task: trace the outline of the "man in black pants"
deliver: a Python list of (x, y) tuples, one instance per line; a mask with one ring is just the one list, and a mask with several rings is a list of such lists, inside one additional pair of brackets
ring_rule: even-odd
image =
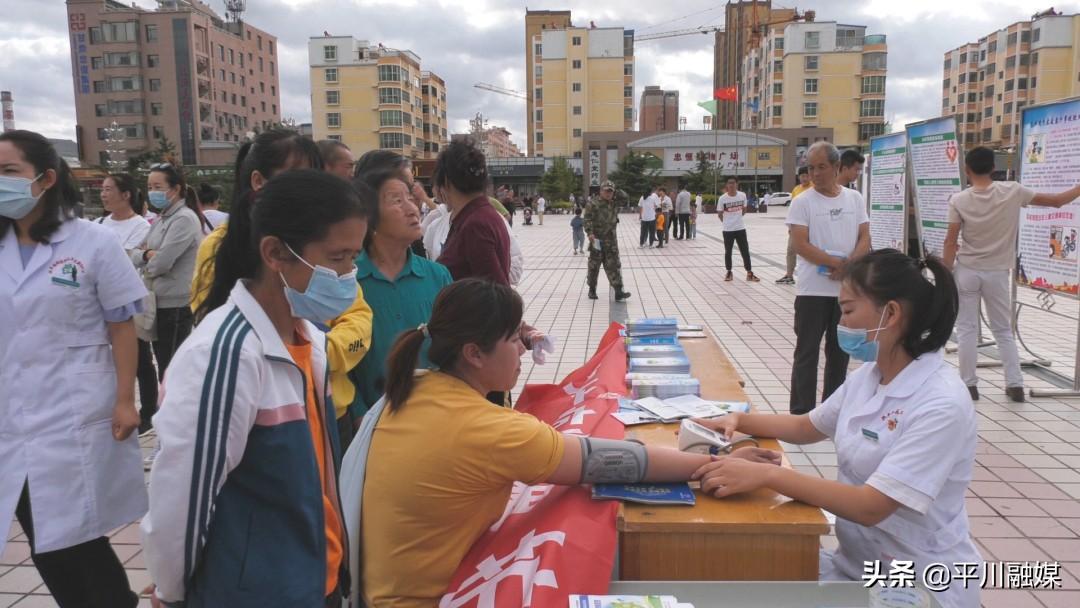
[(656, 219), (660, 203), (654, 186), (652, 190), (648, 195), (641, 198), (639, 202), (639, 218), (641, 226), (640, 233), (640, 242), (639, 247), (644, 247), (647, 239), (650, 247), (653, 246), (656, 239)]
[(839, 280), (848, 261), (868, 253), (870, 247), (869, 222), (863, 197), (857, 191), (842, 187), (838, 182), (840, 155), (836, 147), (828, 142), (817, 142), (808, 151), (809, 171), (813, 187), (793, 200), (786, 220), (794, 249), (798, 256), (794, 325), (797, 338), (792, 371), (789, 409), (792, 414), (802, 414), (814, 410), (820, 345), (824, 335), (826, 360), (822, 400), (827, 399), (845, 380), (849, 356), (839, 347), (836, 330), (841, 314), (838, 299), (840, 288)]
[(675, 239), (680, 240), (689, 237), (691, 207), (691, 198), (690, 194), (687, 190), (685, 184), (681, 184), (674, 204), (676, 217), (677, 222), (673, 222), (675, 229)]
[(747, 235), (745, 227), (744, 218), (747, 202), (746, 194), (738, 190), (738, 182), (736, 177), (729, 177), (725, 184), (725, 193), (718, 198), (717, 211), (723, 223), (723, 236), (725, 248), (725, 266), (726, 270), (725, 281), (733, 281), (733, 261), (732, 256), (734, 247), (737, 243), (747, 275), (746, 279), (750, 282), (759, 282), (758, 278), (752, 271)]

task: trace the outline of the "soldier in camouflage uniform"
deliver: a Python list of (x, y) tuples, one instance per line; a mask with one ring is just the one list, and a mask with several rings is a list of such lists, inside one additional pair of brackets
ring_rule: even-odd
[[(623, 301), (630, 297), (630, 293), (623, 290), (621, 271), (616, 232), (618, 221), (618, 211), (614, 200), (615, 186), (609, 179), (602, 183), (599, 197), (587, 205), (584, 212), (584, 229), (589, 239), (589, 255), (587, 281), (590, 299), (598, 299), (596, 288), (600, 266), (603, 265), (611, 286), (615, 291), (615, 301)], [(593, 245), (597, 239), (600, 243), (600, 251)]]

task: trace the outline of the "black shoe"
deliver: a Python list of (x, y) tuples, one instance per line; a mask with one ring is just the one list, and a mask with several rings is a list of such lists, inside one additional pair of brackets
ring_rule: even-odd
[(593, 300), (597, 300), (598, 296), (595, 290), (596, 289), (590, 289), (588, 295), (589, 299)]
[(1016, 387), (1007, 387), (1005, 392), (1007, 396), (1012, 402), (1021, 403), (1025, 402), (1025, 398), (1024, 389), (1021, 385)]
[(976, 386), (968, 386), (969, 393), (973, 401), (979, 400), (979, 394), (978, 390)]
[(622, 291), (617, 291), (615, 297), (616, 302), (620, 302), (624, 301), (632, 295), (628, 292)]

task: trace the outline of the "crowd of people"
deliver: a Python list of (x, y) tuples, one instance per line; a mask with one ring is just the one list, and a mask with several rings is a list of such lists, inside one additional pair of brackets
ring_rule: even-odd
[[(100, 192), (107, 216), (92, 222), (74, 217), (80, 197), (69, 168), (43, 136), (22, 130), (0, 134), (0, 314), (1, 412), (8, 423), (0, 447), (0, 513), (19, 520), (42, 578), (59, 605), (125, 608), (139, 601), (106, 534), (139, 518), (155, 606), (346, 606), (432, 606), (472, 544), (501, 514), (515, 482), (563, 484), (700, 480), (705, 491), (722, 497), (764, 487), (837, 513), (840, 548), (822, 561), (822, 578), (859, 579), (864, 561), (878, 559), (978, 561), (963, 505), (975, 451), (973, 332), (980, 297), (991, 303), (991, 324), (1006, 362), (1010, 398), (1021, 383), (1006, 321), (1007, 242), (1022, 204), (1064, 205), (1080, 192), (1045, 195), (988, 180), (994, 159), (979, 148), (967, 155), (970, 188), (953, 200), (945, 258), (914, 258), (893, 250), (870, 251), (865, 204), (845, 183), (854, 181), (862, 162), (823, 142), (810, 147), (805, 182), (786, 219), (797, 264), (791, 415), (733, 414), (706, 424), (729, 435), (737, 431), (798, 443), (835, 440), (841, 473), (836, 481), (816, 479), (779, 466), (779, 453), (747, 447), (720, 458), (562, 432), (509, 406), (525, 351), (541, 362), (555, 340), (528, 324), (516, 285), (525, 263), (510, 227), (513, 216), (490, 191), (485, 156), (469, 142), (452, 142), (437, 158), (430, 194), (414, 181), (409, 159), (382, 149), (356, 156), (341, 142), (315, 142), (287, 129), (263, 131), (239, 150), (229, 214), (221, 212), (213, 188), (188, 184), (182, 166), (167, 162), (149, 166), (144, 184), (125, 174), (109, 175)], [(625, 300), (617, 243), (616, 186), (608, 181), (573, 219), (575, 253), (589, 249), (588, 284), (592, 299), (602, 266), (619, 302)], [(702, 197), (658, 188), (640, 200), (641, 246), (693, 238)], [(730, 178), (719, 200), (728, 281), (737, 244), (749, 282), (754, 280), (745, 225), (746, 196)], [(961, 342), (960, 376), (941, 357), (955, 323)], [(976, 606), (977, 592), (956, 587), (940, 597), (947, 606)], [(826, 342), (825, 391), (816, 408), (817, 364), (822, 337)], [(143, 463), (137, 436), (156, 433), (156, 456)], [(362, 474), (339, 475), (346, 450)], [(867, 362), (847, 378), (848, 356)]]

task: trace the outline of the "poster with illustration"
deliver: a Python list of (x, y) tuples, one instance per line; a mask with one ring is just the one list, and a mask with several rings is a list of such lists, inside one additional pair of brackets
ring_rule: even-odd
[[(1017, 280), (1019, 285), (1077, 296), (1080, 284), (1080, 257), (1077, 252), (1080, 229), (1080, 204), (1076, 201), (1062, 208), (1028, 207), (1021, 209), (1017, 253)], [(1055, 193), (1070, 189), (1080, 178), (1080, 99), (1072, 99), (1023, 109), (1020, 153), (1020, 183), (1038, 192)]]
[(870, 143), (869, 172), (869, 194), (867, 198), (868, 212), (870, 220), (871, 248), (875, 250), (889, 248), (905, 251), (906, 219), (906, 184), (907, 162), (906, 134), (901, 132), (872, 138)]
[(957, 143), (955, 117), (951, 116), (906, 125), (908, 158), (914, 189), (918, 232), (922, 250), (937, 256), (942, 255), (945, 236), (947, 232), (949, 201), (952, 196), (962, 190), (960, 163), (960, 149)]

